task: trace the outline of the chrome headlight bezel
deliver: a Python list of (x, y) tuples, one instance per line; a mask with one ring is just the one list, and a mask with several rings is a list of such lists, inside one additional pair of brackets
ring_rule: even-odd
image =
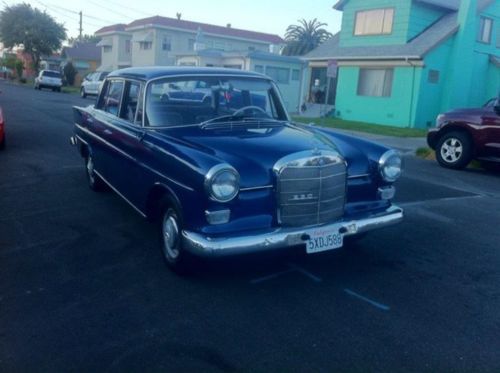
[[(205, 177), (205, 190), (210, 199), (217, 202), (226, 203), (232, 201), (238, 195), (239, 191), (239, 186), (240, 178), (239, 174), (235, 168), (230, 165), (225, 163), (222, 163), (212, 167), (207, 173)], [(224, 195), (220, 195), (214, 187), (215, 184), (220, 177), (225, 174), (230, 176), (234, 178), (234, 186), (233, 190), (230, 194)]]
[[(395, 150), (388, 150), (380, 157), (379, 162), (379, 173), (382, 179), (387, 182), (392, 183), (398, 180), (402, 174), (403, 164), (403, 160), (400, 153)], [(387, 172), (388, 167), (395, 167), (400, 169), (395, 175), (393, 172), (389, 173)]]

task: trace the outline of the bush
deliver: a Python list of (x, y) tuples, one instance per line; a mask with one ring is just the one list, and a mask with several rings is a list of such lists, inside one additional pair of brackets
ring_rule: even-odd
[(24, 65), (22, 61), (18, 59), (15, 63), (15, 68), (17, 76), (21, 81), (22, 78), (23, 71), (24, 69)]
[(23, 77), (19, 79), (19, 82), (23, 84), (26, 84), (27, 83), (27, 79)]
[(63, 71), (64, 75), (65, 78), (68, 84), (72, 86), (74, 84), (76, 75), (79, 73), (71, 62), (68, 62), (64, 67)]

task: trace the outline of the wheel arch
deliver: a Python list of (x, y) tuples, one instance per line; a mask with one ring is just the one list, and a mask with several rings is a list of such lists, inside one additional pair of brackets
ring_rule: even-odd
[(147, 196), (145, 210), (148, 220), (154, 221), (160, 218), (161, 211), (163, 206), (159, 203), (162, 201), (167, 200), (170, 205), (176, 210), (179, 215), (179, 219), (183, 222), (183, 214), (182, 205), (177, 195), (174, 190), (167, 185), (160, 182), (156, 182), (151, 188)]
[(444, 126), (436, 138), (435, 143), (435, 148), (443, 136), (452, 132), (459, 132), (466, 135), (470, 141), (472, 145), (472, 152), (475, 156), (475, 150), (477, 146), (475, 138), (471, 133), (471, 128), (467, 124), (459, 123), (455, 123), (451, 122)]

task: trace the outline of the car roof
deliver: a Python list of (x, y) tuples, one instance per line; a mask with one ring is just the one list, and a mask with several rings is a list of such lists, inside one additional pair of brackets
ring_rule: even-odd
[(41, 72), (49, 72), (61, 74), (61, 72), (56, 70), (55, 70), (43, 69), (45, 70), (41, 70)]
[(234, 76), (248, 77), (269, 78), (262, 74), (254, 72), (235, 69), (200, 67), (187, 67), (181, 66), (179, 67), (135, 67), (122, 69), (111, 72), (107, 77), (125, 77), (143, 80), (149, 80), (157, 78), (173, 76), (194, 75)]

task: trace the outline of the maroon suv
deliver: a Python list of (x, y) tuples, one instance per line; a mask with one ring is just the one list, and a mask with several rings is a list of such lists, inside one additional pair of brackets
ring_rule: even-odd
[(490, 100), (481, 108), (457, 109), (439, 115), (437, 118), (437, 127), (429, 130), (427, 140), (430, 147), (436, 151), (436, 158), (440, 165), (448, 168), (461, 169), (467, 166), (472, 159), (476, 159), (486, 162), (494, 162), (500, 164), (500, 97)]

